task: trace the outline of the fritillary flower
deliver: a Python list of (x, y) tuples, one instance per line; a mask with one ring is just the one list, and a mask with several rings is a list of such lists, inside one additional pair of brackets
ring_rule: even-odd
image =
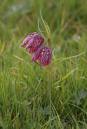
[(27, 51), (32, 55), (33, 53), (32, 60), (32, 61), (37, 62), (43, 66), (45, 66), (49, 64), (50, 64), (52, 56), (52, 50), (49, 48), (45, 46), (44, 46), (43, 42), (44, 44), (44, 39), (41, 35), (36, 32), (32, 32), (34, 33), (30, 33), (23, 41), (22, 45), (21, 46), (25, 48), (26, 48)]
[(27, 49), (28, 52), (31, 53), (35, 52), (43, 43), (44, 42), (44, 38), (39, 34), (36, 32), (32, 32), (34, 33), (30, 33), (23, 41), (23, 42), (21, 46)]
[(42, 46), (33, 54), (32, 61), (37, 62), (35, 61), (39, 62), (42, 66), (45, 66), (51, 63), (52, 54), (52, 50), (50, 48), (43, 46)]

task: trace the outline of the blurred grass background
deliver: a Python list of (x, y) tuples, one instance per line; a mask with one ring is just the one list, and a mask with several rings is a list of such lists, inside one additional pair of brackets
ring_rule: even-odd
[[(0, 0), (0, 129), (87, 129), (87, 0)], [(21, 42), (28, 33), (35, 31), (43, 33), (47, 39), (50, 38), (50, 45), (53, 50), (53, 57), (52, 62), (50, 66), (46, 68), (42, 68), (36, 64), (33, 64), (30, 57), (27, 52), (20, 47)], [(50, 29), (50, 35), (47, 35), (47, 30)], [(44, 25), (43, 21), (47, 21)]]

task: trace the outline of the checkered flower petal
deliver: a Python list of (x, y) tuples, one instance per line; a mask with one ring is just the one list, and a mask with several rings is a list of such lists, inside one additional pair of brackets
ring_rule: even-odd
[(34, 53), (34, 54), (32, 58), (33, 61), (38, 61), (41, 65), (45, 66), (51, 63), (52, 54), (52, 50), (49, 48), (44, 46), (40, 48)]
[(30, 33), (23, 41), (22, 45), (21, 46), (27, 49), (28, 52), (31, 53), (35, 52), (43, 43), (44, 42), (44, 38), (39, 34), (35, 32), (34, 33)]

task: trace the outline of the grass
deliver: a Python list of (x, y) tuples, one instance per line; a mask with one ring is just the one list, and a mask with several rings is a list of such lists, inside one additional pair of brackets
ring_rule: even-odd
[[(4, 0), (0, 2), (0, 129), (87, 129), (87, 1), (85, 0), (51, 0), (25, 0), (20, 0)], [(25, 50), (20, 47), (20, 45), (23, 39), (28, 33), (35, 31), (42, 33), (46, 37), (46, 41), (50, 40), (50, 43), (46, 43), (53, 48), (53, 57), (51, 65), (45, 68), (43, 68), (38, 65), (31, 62), (31, 58)]]

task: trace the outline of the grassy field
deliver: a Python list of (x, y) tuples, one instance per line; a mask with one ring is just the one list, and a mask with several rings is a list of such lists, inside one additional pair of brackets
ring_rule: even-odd
[[(87, 129), (87, 0), (0, 0), (0, 129)], [(46, 38), (47, 42), (49, 38), (50, 43), (45, 43), (50, 46), (53, 50), (53, 54), (52, 63), (48, 66), (44, 68), (36, 64), (32, 63), (30, 55), (22, 48), (21, 49), (20, 45), (25, 36), (29, 33), (35, 31), (42, 33)]]

